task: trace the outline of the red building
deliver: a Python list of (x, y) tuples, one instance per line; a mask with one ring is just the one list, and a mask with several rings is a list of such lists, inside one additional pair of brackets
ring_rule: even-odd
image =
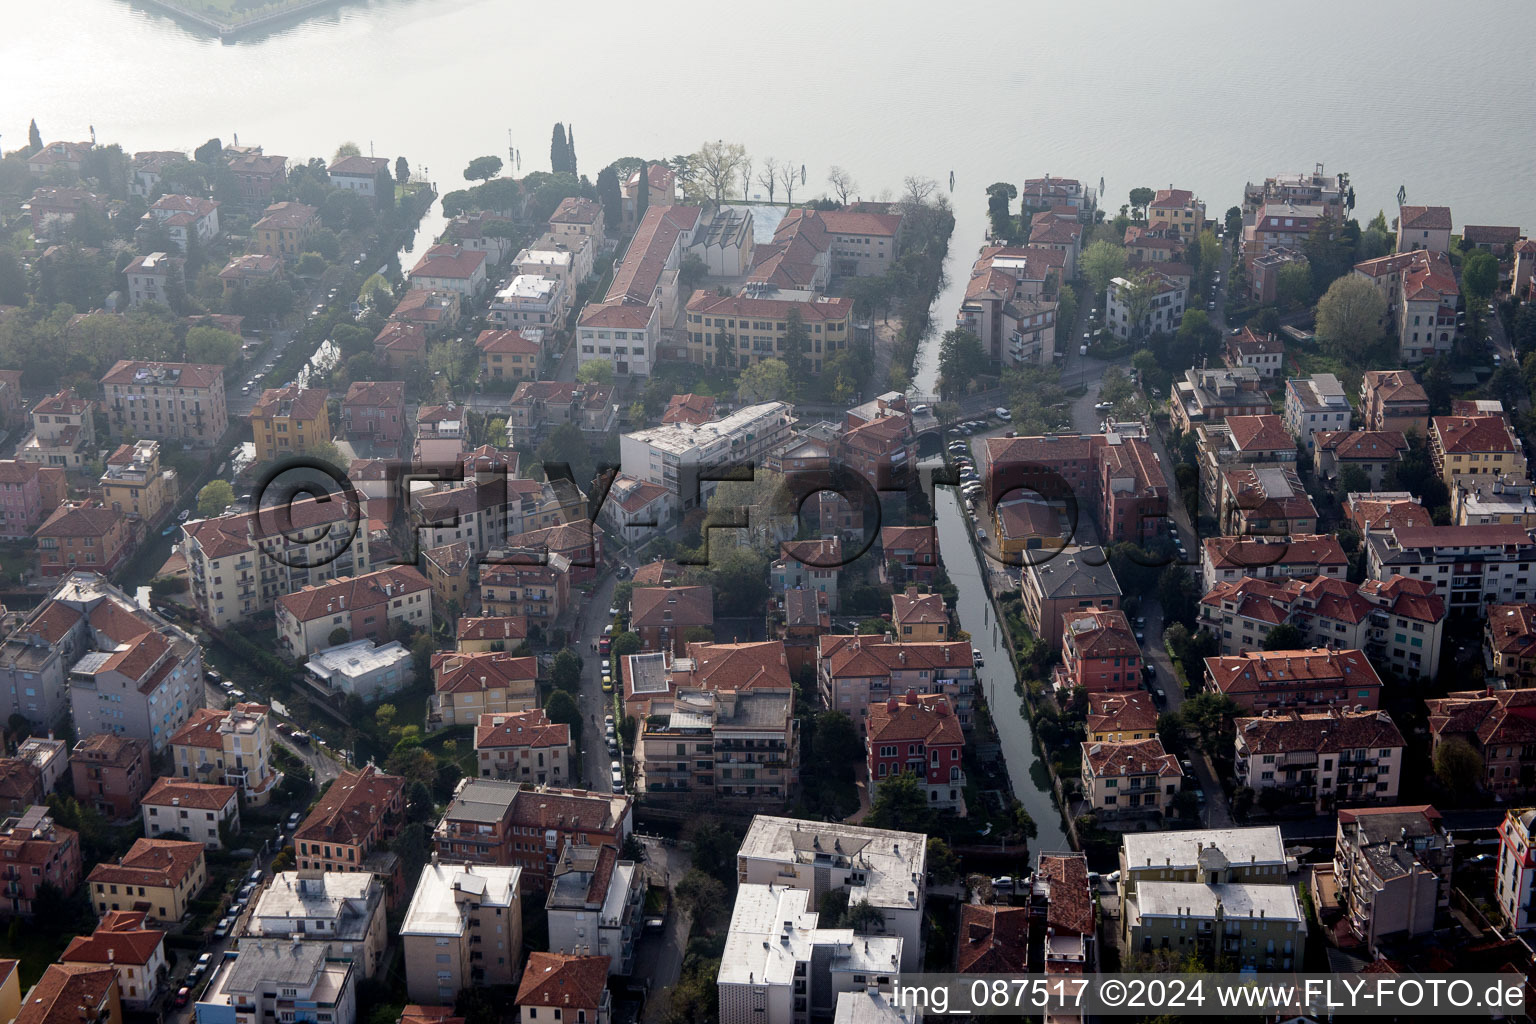
[(111, 820), (138, 818), (139, 800), (149, 788), (151, 775), (146, 746), (140, 739), (109, 733), (100, 733), (85, 737), (74, 746), (70, 759), (75, 797)]
[(909, 771), (918, 777), (932, 807), (951, 809), (963, 808), (963, 791), (965, 784), (962, 749), (964, 744), (963, 731), (946, 695), (922, 695), (910, 690), (903, 698), (894, 697), (870, 706), (866, 741), (868, 776), (872, 783)]
[(57, 507), (34, 534), (39, 551), (40, 571), (43, 576), (56, 576), (81, 569), (109, 576), (128, 555), (132, 546), (132, 536), (126, 516), (122, 512), (95, 505), (71, 503)]
[(16, 460), (0, 461), (0, 540), (23, 540), (30, 536), (40, 521), (43, 509), (40, 479), (41, 467), (34, 463)]
[(78, 833), (55, 824), (47, 807), (39, 805), (28, 808), (21, 816), (6, 818), (0, 825), (0, 910), (30, 918), (39, 888), (46, 882), (66, 894), (73, 893), (80, 883), (82, 872), (82, 856)]
[(901, 567), (904, 582), (932, 583), (938, 566), (938, 547), (935, 527), (929, 526), (898, 526), (882, 527), (880, 536), (882, 556), (880, 568), (882, 582), (890, 583), (897, 582), (887, 578), (890, 563), (898, 563)]
[(1083, 688), (1092, 693), (1134, 690), (1140, 687), (1142, 664), (1139, 648), (1127, 617), (1121, 610), (1089, 609), (1066, 615), (1062, 641), (1063, 664), (1056, 668), (1056, 686), (1063, 689)]
[(1161, 532), (1167, 513), (1168, 488), (1156, 455), (1145, 440), (1138, 438), (1124, 438), (1117, 444), (1106, 443), (1097, 450), (1100, 531), (1106, 544), (1127, 541), (1142, 544)]
[(895, 413), (846, 429), (838, 441), (839, 455), (844, 465), (863, 476), (878, 490), (904, 486), (903, 474), (913, 463), (915, 455), (915, 438), (910, 417), (904, 413)]
[(1383, 683), (1362, 651), (1313, 648), (1303, 650), (1251, 651), (1240, 655), (1205, 658), (1208, 692), (1227, 694), (1242, 708), (1259, 714), (1266, 710), (1299, 710), (1359, 705), (1368, 710), (1378, 710)]
[(349, 386), (341, 407), (341, 432), (348, 441), (370, 441), (376, 444), (397, 447), (405, 434), (404, 395), (404, 383), (391, 381), (356, 381)]
[(1074, 495), (1084, 511), (1093, 507), (1092, 498), (1097, 491), (1099, 470), (1097, 452), (1105, 443), (1104, 435), (1045, 435), (1032, 437), (1006, 438), (988, 438), (985, 475), (988, 503), (994, 507), (1009, 497), (1028, 497), (1035, 493), (1052, 500)]

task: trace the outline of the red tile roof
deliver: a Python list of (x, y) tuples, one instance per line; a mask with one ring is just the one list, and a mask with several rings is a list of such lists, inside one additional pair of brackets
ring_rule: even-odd
[(1028, 952), (1029, 907), (1005, 907), (967, 903), (962, 906), (956, 954), (956, 971), (962, 973), (987, 974), (1023, 974), (1027, 968)]
[(550, 224), (575, 224), (594, 225), (602, 215), (603, 211), (601, 204), (593, 200), (580, 197), (565, 197), (559, 204), (549, 219)]
[(962, 730), (947, 695), (923, 695), (909, 692), (905, 697), (893, 697), (883, 702), (872, 702), (868, 710), (867, 741), (870, 750), (881, 744), (910, 740), (921, 740), (930, 746), (963, 743)]
[(430, 247), (411, 270), (410, 277), (440, 278), (469, 281), (486, 262), (486, 255), (483, 251), (466, 249), (461, 246), (443, 243)]
[(106, 862), (97, 864), (90, 873), (87, 881), (94, 883), (122, 884), (161, 887), (174, 887), (180, 885), (204, 860), (203, 844), (199, 842), (167, 839), (138, 838), (117, 864)]
[(1400, 211), (1400, 224), (1402, 228), (1418, 230), (1451, 230), (1452, 226), (1451, 208), (1443, 206), (1401, 206)]
[(676, 586), (672, 587), (636, 587), (631, 592), (631, 629), (665, 627), (680, 631), (692, 626), (712, 626), (714, 621), (713, 606), (713, 591), (708, 586)]
[(404, 400), (404, 383), (395, 381), (355, 381), (350, 384), (343, 400), (343, 407), (356, 405), (369, 407), (382, 406), (403, 408)]
[(571, 740), (569, 724), (550, 722), (542, 708), (524, 712), (508, 714), (494, 713), (483, 713), (479, 716), (474, 743), (476, 750), (528, 747), (535, 748), (568, 747)]
[(1348, 687), (1352, 690), (1367, 687), (1379, 690), (1382, 683), (1362, 651), (1312, 648), (1304, 650), (1252, 651), (1239, 655), (1205, 658), (1207, 673), (1220, 691), (1236, 698), (1269, 690), (1302, 687), (1317, 684)]
[(251, 411), (250, 416), (253, 420), (285, 418), (299, 420), (314, 420), (324, 413), (329, 392), (322, 388), (303, 388), (294, 386), (272, 389), (265, 389)]
[(280, 202), (266, 207), (262, 218), (253, 225), (252, 231), (271, 230), (289, 230), (302, 228), (316, 221), (318, 214), (318, 208), (295, 202)]
[(782, 320), (786, 318), (791, 310), (797, 310), (805, 324), (844, 320), (852, 315), (852, 300), (844, 297), (822, 297), (809, 301), (757, 298), (741, 296), (720, 296), (712, 292), (700, 291), (694, 293), (687, 305), (688, 312), (711, 316), (731, 316)]
[(111, 911), (105, 915), (92, 935), (74, 937), (59, 958), (61, 964), (107, 964), (126, 963), (142, 967), (148, 965), (162, 945), (166, 933), (162, 930), (143, 927), (146, 914), (141, 911)]
[(1084, 763), (1095, 778), (1119, 778), (1152, 773), (1160, 777), (1179, 777), (1182, 773), (1176, 758), (1166, 753), (1160, 739), (1155, 738), (1127, 743), (1082, 743)]
[(440, 693), (480, 693), (490, 689), (532, 690), (539, 674), (537, 657), (515, 655), (509, 651), (465, 653), (439, 652), (431, 658), (435, 692)]
[(1050, 884), (1046, 923), (1057, 933), (1092, 936), (1095, 925), (1094, 903), (1085, 854), (1079, 853), (1041, 853), (1038, 862), (1039, 876)]
[(373, 177), (389, 168), (388, 158), (350, 155), (341, 158), (332, 163), (329, 168), (329, 174), (361, 177)]
[(80, 1024), (82, 1017), (80, 1008), (85, 1006), (87, 1020), (103, 1019), (99, 1012), (110, 1008), (109, 995), (118, 988), (117, 973), (112, 967), (54, 963), (47, 966), (39, 980), (26, 995), (13, 1024)]
[(601, 1003), (606, 988), (610, 956), (579, 956), (535, 951), (530, 954), (517, 992), (516, 1003), (519, 1007), (563, 1007), (568, 1014), (572, 1008), (595, 1011)]
[(404, 789), (404, 778), (383, 773), (371, 764), (358, 771), (343, 771), (311, 811), (294, 835), (299, 840), (340, 842), (357, 844), (372, 836), (393, 804), (398, 804)]
[(692, 229), (699, 219), (700, 208), (695, 206), (666, 206), (652, 205), (647, 208), (621, 261), (615, 269), (612, 284), (604, 298), (605, 302), (626, 302), (648, 305), (681, 234)]
[(1492, 648), (1504, 656), (1517, 658), (1536, 657), (1536, 605), (1526, 604), (1495, 604), (1488, 607), (1487, 615), (1487, 628)]
[(490, 640), (523, 641), (527, 636), (527, 624), (525, 616), (496, 616), (492, 617), (461, 617), (457, 622), (456, 639), (460, 642)]
[(1278, 565), (1299, 566), (1346, 566), (1348, 561), (1336, 536), (1330, 535), (1298, 534), (1286, 539), (1275, 540), (1259, 537), (1215, 537), (1204, 540), (1205, 554), (1217, 569), (1256, 568)]
[(697, 424), (707, 422), (715, 418), (716, 398), (690, 393), (672, 395), (662, 419), (662, 423), (684, 423)]
[(1271, 414), (1257, 415), (1229, 415), (1225, 419), (1234, 447), (1241, 452), (1292, 450), (1296, 447), (1296, 440), (1285, 427), (1281, 417)]
[(1088, 693), (1089, 707), (1087, 719), (1088, 730), (1092, 733), (1149, 731), (1156, 729), (1159, 714), (1152, 702), (1150, 692), (1139, 690), (1093, 693)]
[(1511, 453), (1519, 450), (1512, 437), (1510, 425), (1504, 417), (1494, 415), (1469, 417), (1449, 416), (1437, 416), (1433, 418), (1431, 430), (1437, 437), (1441, 451), (1447, 454), (1470, 453)]
[(655, 313), (654, 307), (622, 302), (588, 303), (583, 309), (578, 322), (578, 326), (598, 328), (641, 330), (646, 329)]
[(301, 623), (346, 611), (356, 611), (363, 608), (387, 605), (393, 598), (431, 590), (430, 583), (413, 566), (395, 566), (361, 576), (342, 578), (319, 585), (309, 585), (297, 592), (278, 597), (278, 605)]
[(949, 620), (943, 597), (937, 593), (918, 593), (915, 587), (909, 587), (906, 592), (892, 595), (892, 620), (897, 625), (947, 625)]
[(1396, 460), (1410, 447), (1401, 431), (1344, 430), (1340, 431), (1319, 431), (1314, 434), (1314, 440), (1318, 450), (1331, 451), (1338, 460), (1372, 461)]
[(1294, 710), (1261, 717), (1242, 717), (1235, 719), (1237, 750), (1250, 756), (1268, 754), (1281, 755), (1292, 752), (1335, 753), (1348, 749), (1401, 748), (1404, 744), (1403, 735), (1386, 711), (1353, 711), (1346, 708), (1331, 708), (1326, 711), (1304, 713)]
[(189, 807), (193, 809), (220, 812), (236, 798), (237, 788), (228, 785), (199, 783), (163, 777), (158, 778), (141, 800), (144, 805)]

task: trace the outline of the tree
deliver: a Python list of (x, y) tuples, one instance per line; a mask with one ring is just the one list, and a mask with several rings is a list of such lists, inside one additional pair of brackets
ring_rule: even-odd
[(1129, 199), (1133, 208), (1140, 208), (1140, 220), (1147, 220), (1147, 209), (1156, 194), (1154, 189), (1146, 187), (1138, 187), (1130, 190)]
[(402, 155), (397, 157), (394, 170), (394, 178), (396, 183), (401, 186), (408, 184), (410, 179), (410, 169), (407, 159)]
[(1010, 183), (1000, 181), (992, 184), (985, 190), (988, 197), (988, 214), (991, 224), (991, 232), (994, 237), (1007, 237), (1011, 232), (1013, 220), (1010, 210), (1010, 202), (1018, 196), (1017, 187)]
[(1364, 277), (1350, 274), (1335, 279), (1317, 305), (1316, 322), (1318, 340), (1330, 352), (1357, 364), (1362, 363), (1371, 349), (1383, 337), (1382, 321), (1386, 313), (1386, 302), (1374, 285)]
[(935, 815), (916, 776), (909, 770), (880, 781), (864, 823), (870, 827), (927, 833), (931, 831)]
[(348, 629), (342, 626), (337, 626), (332, 630), (328, 636), (328, 645), (334, 647), (346, 643), (351, 639), (351, 635)]
[(947, 395), (963, 391), (973, 378), (985, 372), (991, 361), (980, 339), (971, 331), (957, 328), (946, 331), (941, 341), (939, 360), (941, 380), (941, 393)]
[(787, 370), (791, 384), (796, 385), (807, 379), (806, 358), (810, 348), (811, 337), (798, 309), (792, 306), (786, 317), (786, 329), (784, 339), (784, 350), (782, 361)]
[(648, 855), (645, 844), (632, 832), (626, 836), (620, 850), (620, 858), (637, 864), (646, 862)]
[[(637, 222), (644, 216), (649, 204), (650, 181), (649, 176), (649, 162), (642, 162), (638, 170), (638, 177), (636, 199), (636, 218)], [(683, 180), (683, 175), (679, 174), (679, 180)]]
[(12, 249), (0, 249), (0, 305), (22, 306), (26, 304), (27, 276), (21, 261)]
[(566, 134), (567, 138), (566, 150), (568, 159), (568, 172), (573, 175), (579, 175), (578, 164), (576, 153), (574, 146), (574, 131), (573, 126), (567, 126)]
[(1088, 275), (1096, 296), (1102, 297), (1112, 279), (1123, 274), (1126, 264), (1126, 252), (1124, 247), (1103, 239), (1092, 243), (1083, 253), (1080, 259), (1080, 265), (1084, 273)]
[(708, 930), (723, 919), (726, 907), (730, 905), (730, 898), (723, 884), (697, 867), (688, 871), (675, 887), (674, 894), (680, 908), (688, 914), (694, 923)]
[(589, 384), (610, 385), (614, 381), (615, 369), (612, 359), (592, 359), (582, 364), (578, 369), (576, 375), (578, 381)]
[(436, 757), (429, 751), (420, 746), (420, 740), (412, 737), (398, 743), (386, 761), (386, 772), (402, 777), (412, 784), (417, 783), (430, 787), (436, 780), (438, 767)]
[(323, 438), (309, 443), (303, 450), (303, 454), (307, 457), (326, 462), (343, 471), (347, 468), (348, 461), (342, 455), (336, 444), (331, 440)]
[(575, 698), (563, 688), (552, 691), (545, 703), (544, 711), (550, 721), (559, 724), (566, 724), (570, 729), (572, 737), (579, 742), (582, 732), (583, 716)]
[(927, 868), (934, 884), (941, 885), (952, 884), (960, 875), (960, 862), (949, 846), (941, 837), (933, 836), (927, 840)]
[(603, 206), (605, 223), (617, 227), (620, 223), (622, 215), (622, 190), (616, 169), (611, 165), (599, 171), (595, 184), (599, 200)]
[(1125, 289), (1124, 302), (1130, 327), (1131, 340), (1138, 340), (1142, 335), (1147, 318), (1157, 294), (1159, 286), (1158, 278), (1148, 271), (1138, 271), (1129, 278), (1129, 287)]
[(632, 654), (639, 653), (643, 645), (639, 635), (631, 631), (626, 631), (614, 634), (610, 647), (610, 655), (615, 660)]
[(1277, 296), (1284, 309), (1296, 309), (1309, 304), (1312, 296), (1313, 276), (1308, 264), (1294, 262), (1285, 264), (1280, 270), (1276, 286)]
[(815, 718), (811, 746), (811, 759), (818, 771), (841, 771), (859, 759), (861, 744), (857, 730), (847, 714), (833, 711), (819, 713)]
[(793, 191), (798, 180), (796, 171), (792, 161), (784, 160), (779, 167), (779, 180), (786, 192), (786, 204), (793, 205)]
[(857, 189), (857, 185), (851, 174), (843, 168), (834, 164), (829, 171), (827, 180), (836, 194), (841, 205), (846, 206), (850, 197)]
[(1241, 208), (1233, 205), (1225, 214), (1224, 223), (1225, 234), (1231, 239), (1236, 239), (1241, 233), (1243, 225), (1243, 220)]
[(745, 147), (736, 143), (727, 144), (718, 140), (704, 143), (699, 150), (688, 158), (688, 166), (691, 173), (685, 188), (692, 187), (696, 196), (713, 199), (718, 205), (726, 196), (735, 192), (735, 183), (746, 157)]
[(550, 149), (551, 169), (553, 173), (574, 173), (573, 163), (569, 145), (569, 141), (562, 123), (557, 121), (553, 126)]
[(683, 258), (679, 270), (679, 283), (690, 294), (702, 280), (708, 276), (708, 265), (696, 254), (690, 253)]
[(737, 394), (741, 402), (749, 404), (772, 401), (794, 401), (795, 386), (784, 361), (777, 359), (764, 359), (742, 371), (738, 379)]
[(568, 646), (557, 653), (551, 667), (551, 684), (557, 690), (575, 692), (579, 690), (582, 665), (582, 659)]
[(1467, 254), (1462, 263), (1462, 284), (1466, 299), (1467, 308), (1480, 308), (1497, 287), (1499, 274), (1498, 261), (1493, 255), (1485, 250), (1478, 249)]
[(1201, 693), (1183, 702), (1180, 713), (1187, 727), (1194, 732), (1203, 750), (1213, 755), (1224, 749), (1230, 748), (1233, 734), (1233, 721), (1240, 710), (1232, 698), (1224, 694)]
[(1306, 635), (1297, 627), (1288, 623), (1281, 623), (1270, 629), (1263, 640), (1262, 647), (1264, 651), (1298, 650), (1306, 647)]
[(1442, 741), (1434, 750), (1433, 765), (1436, 778), (1443, 786), (1460, 794), (1469, 793), (1476, 789), (1484, 774), (1484, 763), (1482, 758), (1466, 740), (1457, 735)]
[(235, 496), (231, 484), (223, 480), (212, 480), (198, 491), (197, 506), (198, 515), (202, 518), (210, 518), (222, 515), (226, 507), (234, 502)]
[(221, 140), (217, 138), (211, 138), (194, 150), (193, 158), (196, 163), (207, 165), (214, 165), (220, 163), (223, 152), (223, 148)]
[(28, 133), (29, 147), (27, 153), (28, 157), (42, 150), (44, 145), (42, 137), (36, 121), (32, 119), (29, 125)]
[(1341, 504), (1347, 503), (1347, 496), (1352, 493), (1371, 491), (1371, 486), (1369, 476), (1361, 467), (1354, 465), (1347, 465), (1340, 471), (1336, 485), (1336, 495)]
[(774, 203), (778, 181), (778, 163), (773, 157), (764, 157), (763, 166), (757, 177), (758, 183), (767, 190), (770, 203)]
[(466, 180), (486, 182), (500, 174), (503, 164), (500, 156), (488, 155), (473, 158), (466, 167), (463, 173)]
[(850, 905), (844, 916), (841, 927), (849, 928), (857, 934), (866, 934), (877, 931), (883, 931), (884, 919), (883, 911), (871, 905), (868, 900), (864, 899)]
[(361, 155), (360, 147), (354, 142), (347, 141), (340, 144), (333, 155), (332, 161), (333, 163), (347, 157), (355, 157)]

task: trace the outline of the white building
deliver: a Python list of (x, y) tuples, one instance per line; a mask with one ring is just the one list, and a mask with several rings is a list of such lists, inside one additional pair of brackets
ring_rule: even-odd
[(626, 976), (632, 973), (644, 909), (645, 881), (637, 863), (619, 858), (618, 851), (611, 845), (581, 845), (566, 843), (556, 865), (546, 904), (550, 951), (580, 955), (597, 955), (610, 957), (609, 973)]
[(805, 889), (750, 883), (739, 886), (717, 982), (720, 1024), (793, 1024), (833, 1016), (840, 993), (874, 990), (889, 992), (901, 971), (902, 941), (899, 937), (855, 935), (852, 929), (819, 928), (818, 914), (810, 909), (811, 893)]
[(850, 906), (866, 902), (884, 915), (883, 933), (901, 938), (903, 945), (903, 970), (918, 971), (922, 962), (922, 928), (926, 873), (926, 837), (922, 834), (872, 828), (835, 822), (806, 821), (783, 817), (755, 815), (737, 853), (737, 873), (739, 882), (795, 887), (820, 896), (831, 889), (848, 889)]
[(1106, 290), (1106, 324), (1114, 335), (1123, 340), (1134, 338), (1144, 339), (1152, 334), (1174, 332), (1180, 324), (1188, 301), (1187, 288), (1177, 280), (1155, 272), (1149, 272), (1147, 282), (1151, 293), (1137, 323), (1132, 321), (1132, 299), (1137, 293), (1139, 285), (1124, 277), (1113, 278)]
[(409, 999), (422, 1004), (452, 1004), (461, 988), (512, 984), (521, 962), (522, 931), (519, 886), (521, 867), (438, 863), (436, 855), (424, 867), (399, 932), (404, 946)]
[(220, 234), (219, 213), (220, 202), (200, 197), (168, 194), (159, 198), (142, 217), (141, 223), (145, 225), (157, 224), (165, 227), (180, 252), (187, 252), (190, 239), (194, 238), (200, 243), (209, 243)]
[(1351, 426), (1352, 410), (1344, 387), (1333, 373), (1320, 373), (1310, 377), (1287, 380), (1284, 407), (1284, 421), (1288, 430), (1310, 451), (1314, 448), (1314, 434), (1320, 431), (1348, 430)]
[(224, 831), (232, 837), (240, 832), (238, 790), (234, 786), (218, 784), (190, 782), (172, 778), (158, 778), (140, 801), (145, 834), (149, 838), (179, 837), (202, 842), (206, 849), (219, 850), (225, 848)]
[(615, 478), (600, 512), (600, 520), (614, 536), (629, 544), (644, 543), (672, 524), (677, 512), (677, 499), (673, 493), (660, 485), (630, 478), (621, 474)]
[(673, 423), (621, 435), (621, 471), (627, 476), (661, 485), (677, 496), (683, 511), (704, 505), (716, 482), (699, 480), (701, 468), (723, 469), (762, 461), (762, 457), (789, 438), (794, 421), (793, 406), (779, 401), (745, 406), (724, 418), (700, 424)]
[(358, 696), (366, 702), (371, 702), (409, 686), (415, 679), (412, 655), (398, 640), (377, 646), (372, 640), (364, 639), (318, 651), (310, 657), (305, 666), (309, 683), (328, 695)]
[(582, 310), (577, 327), (578, 366), (600, 359), (612, 361), (617, 375), (648, 376), (655, 359), (660, 337), (659, 305), (644, 306), (617, 302), (588, 303)]
[(345, 872), (312, 870), (279, 872), (259, 893), (249, 917), (242, 945), (253, 945), (265, 940), (299, 941), (319, 945), (330, 959), (351, 961), (365, 978), (373, 976), (382, 964), (387, 941), (384, 890), (377, 878), (369, 872)]
[(333, 187), (349, 190), (371, 198), (377, 195), (378, 176), (389, 169), (388, 158), (359, 156), (343, 156), (329, 167), (330, 182)]
[(331, 1024), (356, 1024), (356, 971), (352, 963), (328, 959), (325, 947), (316, 943), (264, 940), (243, 944), (237, 954), (228, 954), (216, 964), (212, 980), (195, 1006), (196, 1024), (270, 1024), (271, 1020), (300, 1020), (296, 1009), (302, 1007), (303, 1020)]
[(125, 272), (128, 283), (128, 302), (131, 309), (147, 304), (169, 304), (172, 289), (183, 285), (183, 261), (178, 257), (173, 257), (163, 252), (156, 252), (137, 257), (130, 263)]
[(559, 278), (519, 274), (506, 287), (497, 292), (490, 304), (487, 320), (498, 328), (514, 328), (533, 327), (553, 329), (562, 325), (567, 306), (567, 290)]
[(1496, 900), (1506, 923), (1513, 931), (1526, 931), (1533, 926), (1533, 885), (1536, 881), (1536, 850), (1533, 846), (1533, 825), (1536, 821), (1536, 808), (1518, 808), (1509, 810), (1499, 828), (1500, 846), (1496, 871)]

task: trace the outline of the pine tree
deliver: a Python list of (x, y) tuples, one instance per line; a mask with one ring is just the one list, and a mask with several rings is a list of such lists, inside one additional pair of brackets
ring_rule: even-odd
[(604, 208), (605, 222), (615, 228), (619, 225), (622, 213), (622, 195), (619, 180), (614, 167), (610, 165), (599, 172), (596, 182), (598, 197)]
[(43, 149), (43, 140), (35, 119), (30, 122), (29, 131), (29, 155), (35, 154)]
[(395, 178), (397, 183), (403, 186), (409, 182), (410, 174), (408, 162), (404, 156), (398, 156), (395, 165)]
[(567, 141), (563, 124), (557, 121), (553, 126), (550, 154), (551, 168), (553, 173), (558, 173), (569, 170), (569, 156), (567, 146)]
[(649, 164), (647, 160), (641, 164), (638, 170), (638, 181), (636, 207), (636, 221), (637, 225), (644, 215), (649, 203), (649, 179), (648, 172)]
[(574, 132), (573, 127), (568, 127), (566, 131), (567, 136), (566, 151), (569, 172), (573, 175), (578, 175), (578, 166), (575, 148), (574, 147)]

